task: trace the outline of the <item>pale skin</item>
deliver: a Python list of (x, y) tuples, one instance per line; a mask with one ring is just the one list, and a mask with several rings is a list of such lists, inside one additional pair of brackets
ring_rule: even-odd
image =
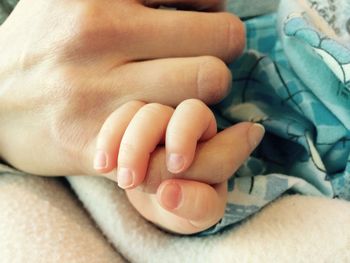
[[(134, 100), (146, 103), (155, 103), (173, 107), (190, 98), (195, 98), (211, 105), (221, 100), (229, 90), (231, 76), (224, 62), (230, 62), (242, 52), (244, 45), (244, 29), (240, 20), (233, 15), (222, 12), (211, 12), (220, 10), (223, 1), (213, 0), (150, 0), (146, 1), (126, 0), (21, 0), (13, 12), (0, 28), (0, 154), (3, 160), (20, 170), (39, 175), (94, 175), (116, 180), (110, 173), (96, 172), (92, 164), (96, 153), (97, 136), (106, 119), (123, 105)], [(127, 191), (130, 201), (145, 218), (171, 231), (186, 234), (204, 230), (220, 219), (225, 201), (218, 193), (228, 179), (253, 150), (249, 141), (252, 124), (246, 123), (232, 127), (198, 144), (192, 165), (188, 169), (174, 175), (168, 171), (166, 164), (166, 147), (157, 147), (150, 157), (142, 191), (132, 189)], [(175, 209), (167, 208), (167, 202), (172, 199), (174, 190), (167, 193), (167, 186), (174, 186), (174, 182), (181, 188), (182, 206)], [(192, 11), (176, 11), (155, 9), (159, 5), (185, 8)], [(190, 211), (188, 204), (195, 204)]]
[[(97, 137), (96, 150), (93, 167), (100, 173), (108, 173), (112, 180), (117, 180), (119, 186), (127, 190), (127, 194), (136, 209), (147, 218), (152, 221), (155, 208), (158, 214), (176, 227), (176, 232), (189, 234), (203, 228), (215, 224), (218, 218), (222, 217), (225, 208), (227, 192), (226, 179), (213, 185), (185, 180), (168, 180), (160, 181), (153, 198), (163, 209), (151, 207), (140, 192), (135, 190), (137, 186), (141, 185), (145, 179), (151, 155), (160, 146), (165, 145), (166, 159), (166, 166), (169, 173), (174, 175), (186, 172), (194, 161), (197, 145), (213, 138), (217, 135), (216, 121), (213, 113), (204, 103), (196, 99), (188, 99), (179, 104), (175, 109), (168, 106), (156, 103), (147, 104), (140, 101), (131, 101), (122, 106), (112, 113), (104, 123)], [(239, 141), (242, 137), (236, 136), (236, 147), (240, 147), (242, 154), (236, 156), (236, 161), (239, 165), (246, 157), (244, 153), (249, 152), (255, 148), (261, 140), (264, 134), (264, 128), (259, 124), (243, 123), (235, 127), (245, 126), (249, 127), (247, 140)], [(207, 219), (201, 215), (210, 212), (218, 216)], [(197, 202), (196, 192), (202, 192), (203, 198)], [(117, 178), (114, 172), (117, 168)], [(165, 211), (172, 211), (171, 215)], [(191, 212), (194, 209), (196, 213)], [(184, 192), (188, 197), (184, 196)]]

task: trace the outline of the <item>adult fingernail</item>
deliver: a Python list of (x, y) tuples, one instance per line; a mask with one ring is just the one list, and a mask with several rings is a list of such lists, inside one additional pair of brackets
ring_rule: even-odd
[(130, 169), (126, 168), (118, 168), (117, 177), (118, 186), (121, 188), (125, 189), (133, 186), (134, 180), (134, 175), (132, 171)]
[(94, 160), (94, 169), (99, 170), (107, 168), (108, 164), (107, 160), (107, 156), (106, 152), (102, 151), (103, 150), (98, 150), (95, 155)]
[(252, 150), (256, 148), (263, 138), (265, 133), (265, 128), (260, 124), (255, 123), (249, 128), (248, 133), (248, 139)]
[(167, 167), (169, 171), (169, 172), (173, 173), (177, 173), (181, 171), (183, 169), (184, 165), (184, 158), (183, 156), (178, 154), (172, 154), (174, 153), (170, 154), (169, 155), (167, 161)]
[(182, 191), (180, 186), (176, 183), (169, 183), (162, 189), (161, 196), (161, 200), (162, 204), (166, 209), (173, 210), (177, 208), (181, 205), (182, 197)]

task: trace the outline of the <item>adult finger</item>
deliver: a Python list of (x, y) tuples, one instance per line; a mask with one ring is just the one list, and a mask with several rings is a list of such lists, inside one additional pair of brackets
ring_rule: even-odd
[(176, 109), (168, 125), (166, 133), (167, 166), (169, 171), (176, 174), (185, 171), (192, 163), (195, 153), (198, 140), (207, 140), (213, 137), (217, 131), (216, 121), (214, 115), (208, 107), (200, 100), (190, 99), (181, 103)]
[(142, 182), (146, 174), (147, 169), (150, 156), (165, 135), (166, 128), (174, 110), (167, 106), (155, 103), (151, 103), (146, 105), (139, 110), (131, 121), (124, 134), (119, 148), (118, 159), (118, 170), (117, 175), (118, 185), (123, 188), (131, 188), (136, 186)]
[(171, 57), (189, 57), (207, 55), (218, 57), (226, 62), (230, 62), (242, 53), (245, 45), (245, 32), (243, 24), (238, 17), (228, 13), (210, 13), (183, 11), (173, 11), (169, 10), (145, 8), (145, 10), (138, 12), (138, 19), (134, 20), (131, 28), (136, 28), (139, 30), (129, 30), (132, 32), (128, 36), (128, 42), (130, 46), (128, 55), (131, 60), (141, 60)]
[(223, 216), (227, 199), (227, 187), (226, 182), (213, 186), (194, 181), (175, 179), (171, 179), (163, 182), (159, 187), (156, 195), (150, 194), (135, 190), (127, 191), (127, 195), (130, 201), (137, 210), (147, 219), (163, 228), (175, 233), (186, 234), (193, 234), (204, 230), (210, 227), (220, 220)]
[[(230, 88), (232, 81), (231, 73), (225, 64), (217, 58), (209, 56), (200, 56), (202, 57), (180, 58), (171, 58), (154, 60), (127, 64), (110, 73), (110, 78), (109, 85), (113, 87), (118, 87), (118, 91), (125, 90), (125, 94), (133, 94), (134, 99), (170, 105), (175, 107), (181, 102), (190, 98), (197, 98), (208, 104), (218, 103), (227, 93)], [(125, 101), (130, 97), (125, 96)]]
[(164, 162), (166, 153), (164, 148), (159, 148), (152, 154), (149, 165), (146, 177), (139, 190), (154, 193), (162, 181), (173, 178), (185, 179), (190, 180), (194, 180), (210, 184), (214, 184), (223, 182), (233, 175), (236, 170), (238, 169), (260, 142), (264, 134), (264, 128), (260, 124), (246, 123), (240, 123), (224, 130), (209, 140), (198, 144), (195, 157), (193, 162), (189, 169), (184, 172), (175, 175), (169, 172)]

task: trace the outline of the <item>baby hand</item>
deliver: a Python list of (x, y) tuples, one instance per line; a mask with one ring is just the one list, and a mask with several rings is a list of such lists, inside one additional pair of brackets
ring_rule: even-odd
[(194, 158), (197, 144), (198, 141), (203, 141), (208, 140), (216, 135), (216, 122), (213, 114), (207, 106), (199, 100), (194, 99), (190, 99), (182, 102), (176, 109), (163, 105), (155, 103), (146, 104), (139, 101), (128, 102), (119, 108), (110, 115), (103, 125), (97, 138), (97, 143), (94, 167), (98, 172), (106, 173), (111, 171), (117, 167), (117, 178), (118, 184), (121, 188), (128, 189), (134, 188), (142, 183), (147, 173), (150, 156), (155, 150), (157, 146), (165, 142), (166, 154), (166, 162), (168, 171), (173, 174), (178, 174), (187, 170), (190, 166)]
[[(264, 128), (260, 125), (249, 123), (240, 123), (222, 131), (209, 140), (201, 142), (197, 146), (195, 158), (191, 166), (183, 173), (170, 177), (166, 168), (161, 168), (160, 160), (165, 158), (165, 149), (162, 147), (158, 147), (151, 156), (147, 178), (141, 192), (138, 188), (125, 191), (131, 203), (140, 214), (148, 220), (169, 231), (182, 234), (193, 234), (204, 230), (216, 224), (222, 217), (225, 211), (227, 200), (227, 181), (242, 164), (244, 161), (255, 148), (261, 139), (264, 133)], [(150, 182), (152, 182), (151, 193), (148, 193), (143, 190), (149, 189)]]
[[(140, 214), (148, 220), (170, 231), (185, 234), (195, 233), (204, 230), (217, 222), (223, 215), (225, 208), (227, 196), (227, 180), (243, 162), (260, 141), (264, 132), (261, 126), (249, 123), (241, 123), (216, 134), (216, 124), (213, 114), (205, 104), (198, 100), (191, 99), (183, 102), (175, 109), (159, 104), (148, 104), (138, 101), (129, 102), (116, 110), (105, 122), (97, 138), (97, 151), (95, 161), (95, 168), (100, 172), (108, 173), (117, 167), (129, 170), (132, 177), (132, 185), (124, 177), (124, 171), (118, 174), (118, 184), (127, 189), (126, 194), (132, 204)], [(153, 194), (133, 189), (144, 180), (147, 175), (143, 190), (149, 191)], [(159, 157), (168, 165), (166, 169), (157, 164), (161, 163)], [(165, 141), (165, 147), (156, 147)]]

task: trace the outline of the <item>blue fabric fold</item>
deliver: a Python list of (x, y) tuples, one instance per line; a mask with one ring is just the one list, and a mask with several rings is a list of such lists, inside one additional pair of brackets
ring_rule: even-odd
[[(246, 51), (240, 58), (229, 66), (233, 74), (233, 89), (224, 101), (214, 108), (219, 128), (223, 129), (233, 124), (243, 121), (257, 122), (263, 125), (267, 132), (263, 142), (230, 180), (228, 201), (224, 217), (218, 224), (203, 233), (205, 235), (215, 233), (228, 226), (235, 225), (252, 215), (271, 202), (285, 194), (300, 194), (350, 200), (350, 76), (350, 47), (341, 39), (347, 39), (346, 31), (333, 29), (347, 24), (350, 17), (350, 9), (333, 8), (333, 3), (347, 7), (348, 2), (342, 0), (334, 1), (285, 0), (280, 3), (279, 13), (257, 17), (246, 21), (247, 43)], [(324, 19), (334, 13), (335, 18), (331, 20)]]

